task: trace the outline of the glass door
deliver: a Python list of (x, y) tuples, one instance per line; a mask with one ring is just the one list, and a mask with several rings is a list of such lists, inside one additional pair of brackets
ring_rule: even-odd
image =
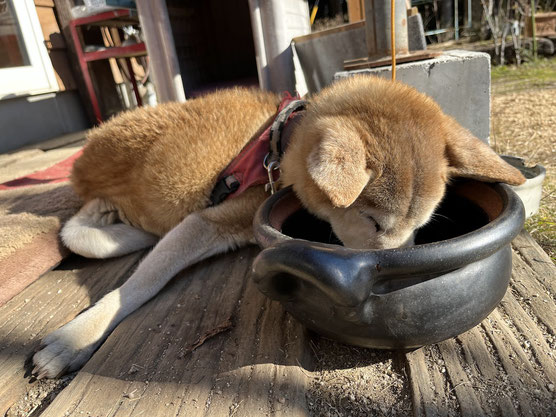
[(33, 1), (29, 0), (0, 0), (0, 99), (10, 98), (22, 95), (35, 94), (58, 90), (57, 84), (53, 68), (44, 43), (44, 39)]

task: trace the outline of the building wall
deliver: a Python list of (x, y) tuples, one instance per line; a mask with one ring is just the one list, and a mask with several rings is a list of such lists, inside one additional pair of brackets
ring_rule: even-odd
[(77, 86), (70, 68), (70, 64), (68, 58), (67, 47), (56, 18), (53, 0), (34, 0), (37, 13), (43, 34), (46, 47), (55, 71), (59, 87), (61, 91), (72, 90), (76, 90)]
[(75, 90), (20, 97), (0, 101), (0, 141), (0, 153), (10, 151), (28, 145), (46, 140), (69, 133), (87, 129), (89, 124), (82, 107), (81, 101)]
[(189, 97), (212, 87), (225, 86), (236, 84), (252, 84), (257, 85), (257, 71), (248, 4), (247, 0), (231, 0), (227, 1), (215, 0), (166, 0), (167, 6), (185, 93)]

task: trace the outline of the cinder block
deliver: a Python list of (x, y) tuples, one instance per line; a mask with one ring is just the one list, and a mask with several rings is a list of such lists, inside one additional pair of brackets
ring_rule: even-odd
[[(396, 79), (410, 85), (434, 99), (441, 107), (444, 112), (452, 116), (463, 126), (469, 130), (480, 139), (488, 143), (490, 128), (490, 56), (484, 53), (465, 51), (446, 51), (439, 58), (397, 65)], [(377, 68), (336, 72), (334, 79), (339, 79), (352, 76), (356, 74), (369, 74), (387, 78), (391, 78), (391, 66)]]

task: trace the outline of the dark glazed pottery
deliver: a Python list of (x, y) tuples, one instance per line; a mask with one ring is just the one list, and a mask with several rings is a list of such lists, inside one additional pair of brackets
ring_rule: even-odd
[(253, 278), (260, 290), (270, 298), (280, 301), (291, 314), (308, 327), (325, 336), (355, 345), (378, 348), (412, 348), (441, 341), (459, 334), (478, 324), (496, 307), (507, 289), (511, 272), (511, 241), (521, 230), (525, 218), (521, 201), (509, 187), (499, 184), (488, 184), (464, 179), (451, 185), (443, 202), (431, 222), (417, 233), (416, 246), (406, 248), (383, 250), (354, 250), (341, 246), (326, 223), (315, 218), (303, 210), (291, 188), (284, 189), (268, 198), (260, 208), (254, 220), (255, 237), (263, 250), (253, 262)]

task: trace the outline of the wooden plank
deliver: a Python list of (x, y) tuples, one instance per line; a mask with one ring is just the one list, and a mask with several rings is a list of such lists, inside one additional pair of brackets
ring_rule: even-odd
[(53, 47), (56, 48), (66, 48), (65, 42), (63, 38), (60, 34), (60, 29), (58, 25), (54, 11), (53, 7), (48, 7), (37, 6), (36, 9), (37, 15), (42, 29), (43, 37), (48, 48), (49, 49)]
[[(44, 412), (44, 416), (77, 415), (157, 416), (309, 414), (306, 396), (310, 379), (319, 375), (305, 370), (312, 367), (311, 355), (302, 327), (285, 312), (280, 305), (264, 298), (246, 277), (256, 249), (248, 248), (203, 263), (181, 273), (156, 297), (123, 322), (76, 377), (54, 400)], [(406, 354), (408, 383), (414, 402), (414, 415), (421, 416), (482, 414), (487, 415), (554, 415), (556, 408), (549, 385), (554, 383), (554, 365), (544, 329), (534, 318), (534, 312), (509, 292), (499, 308), (479, 326), (454, 339)], [(23, 362), (42, 334), (67, 320), (88, 304), (88, 294), (98, 299), (106, 290), (113, 273), (123, 279), (135, 262), (119, 265), (120, 260), (92, 262), (73, 257), (78, 263), (65, 262), (57, 271), (52, 271), (0, 309), (0, 340), (8, 342), (0, 348), (0, 414), (20, 401), (42, 382), (29, 385), (23, 377)], [(540, 283), (534, 270), (523, 275), (519, 267), (512, 276), (527, 287), (530, 280)], [(207, 334), (207, 340), (192, 352), (190, 347)], [(393, 353), (380, 354), (380, 361), (391, 360)], [(85, 276), (101, 278), (95, 282), (84, 282)], [(386, 374), (374, 374), (373, 378), (387, 378)], [(346, 352), (362, 350), (347, 347)]]
[(0, 307), (41, 276), (56, 266), (69, 254), (69, 250), (61, 245), (58, 236), (58, 230), (54, 228), (50, 230), (45, 230), (44, 233), (38, 233), (31, 241), (8, 256), (0, 259)]
[[(297, 365), (305, 363), (308, 357), (302, 326), (289, 318), (280, 305), (265, 298), (247, 277), (251, 262), (257, 250), (252, 247), (241, 251), (211, 259), (182, 272), (156, 297), (121, 323), (72, 382), (56, 398), (41, 416), (60, 416), (66, 413), (120, 416), (145, 415), (151, 416), (240, 415), (261, 415), (268, 413), (295, 415), (307, 415), (305, 395), (307, 382), (303, 369)], [(224, 329), (191, 352), (189, 348), (202, 336), (210, 333), (215, 329)], [(231, 327), (227, 324), (231, 317), (233, 323)]]
[(461, 342), (461, 346), (463, 351), (464, 367), (468, 369), (472, 376), (473, 386), (485, 409), (490, 409), (490, 413), (496, 414), (496, 410), (503, 410), (505, 415), (510, 416), (518, 416), (504, 386), (504, 377), (498, 369), (494, 360), (485, 343), (485, 340), (478, 327), (476, 327), (458, 337)]
[(487, 320), (483, 321), (482, 325), (492, 344), (493, 351), (492, 354), (498, 358), (505, 372), (508, 383), (507, 387), (516, 398), (516, 402), (519, 407), (520, 415), (527, 416), (533, 416), (533, 410), (540, 408), (531, 388), (538, 389), (543, 388), (539, 381), (539, 376), (530, 364), (529, 359), (524, 353), (515, 337), (504, 322), (499, 313), (495, 310)]
[[(370, 68), (391, 65), (391, 57), (381, 57), (377, 58), (373, 57), (368, 58), (366, 57), (344, 61), (344, 70), (353, 70)], [(434, 58), (435, 58), (443, 54), (441, 52), (428, 50), (426, 51), (420, 51), (410, 52), (409, 54), (399, 55), (396, 56), (396, 62), (399, 64)]]
[(508, 317), (511, 317), (512, 322), (516, 329), (524, 338), (523, 344), (525, 344), (526, 348), (532, 350), (537, 361), (538, 361), (549, 381), (556, 381), (556, 363), (552, 351), (553, 350), (546, 341), (546, 337), (536, 323), (531, 318), (526, 311), (524, 311), (520, 304), (509, 291), (501, 304)]
[(437, 403), (438, 397), (435, 392), (434, 385), (429, 373), (426, 359), (422, 348), (405, 354), (408, 368), (408, 375), (412, 393), (413, 405), (413, 415), (416, 417), (425, 417), (446, 416), (446, 411), (442, 412), (441, 406)]
[[(77, 148), (76, 151), (84, 145), (87, 132), (87, 130), (83, 130), (69, 133), (50, 139), (20, 148), (20, 150), (25, 150), (32, 149), (36, 151), (39, 150), (47, 151), (60, 148)], [(0, 160), (0, 167), (2, 166), (1, 163), (1, 158)], [(0, 155), (0, 159), (1, 157), (5, 155)]]
[(487, 414), (479, 402), (469, 379), (461, 364), (454, 339), (451, 339), (438, 344), (447, 371), (459, 403), (461, 413), (462, 417), (483, 415)]
[[(512, 257), (513, 267), (511, 286), (512, 291), (516, 294), (517, 298), (530, 314), (535, 317), (545, 325), (552, 334), (556, 334), (556, 304), (554, 301), (554, 293), (552, 293), (541, 283), (541, 279), (537, 278), (539, 274), (519, 256), (514, 253)], [(556, 267), (554, 267), (552, 273), (547, 272), (548, 280), (556, 278)]]
[(548, 255), (529, 234), (524, 230), (513, 240), (512, 244), (514, 251), (531, 269), (535, 271), (534, 277), (553, 294), (556, 294), (556, 267)]
[(53, 8), (54, 6), (54, 1), (52, 0), (34, 0), (35, 7), (36, 6), (50, 7)]
[(65, 261), (58, 269), (48, 273), (0, 308), (0, 391), (0, 415), (4, 415), (12, 406), (39, 387), (46, 388), (44, 383), (29, 383), (28, 376), (30, 369), (30, 364), (26, 362), (45, 335), (69, 320), (100, 297), (107, 290), (121, 284), (143, 254), (137, 253), (122, 258), (100, 261), (93, 261), (74, 256)]

